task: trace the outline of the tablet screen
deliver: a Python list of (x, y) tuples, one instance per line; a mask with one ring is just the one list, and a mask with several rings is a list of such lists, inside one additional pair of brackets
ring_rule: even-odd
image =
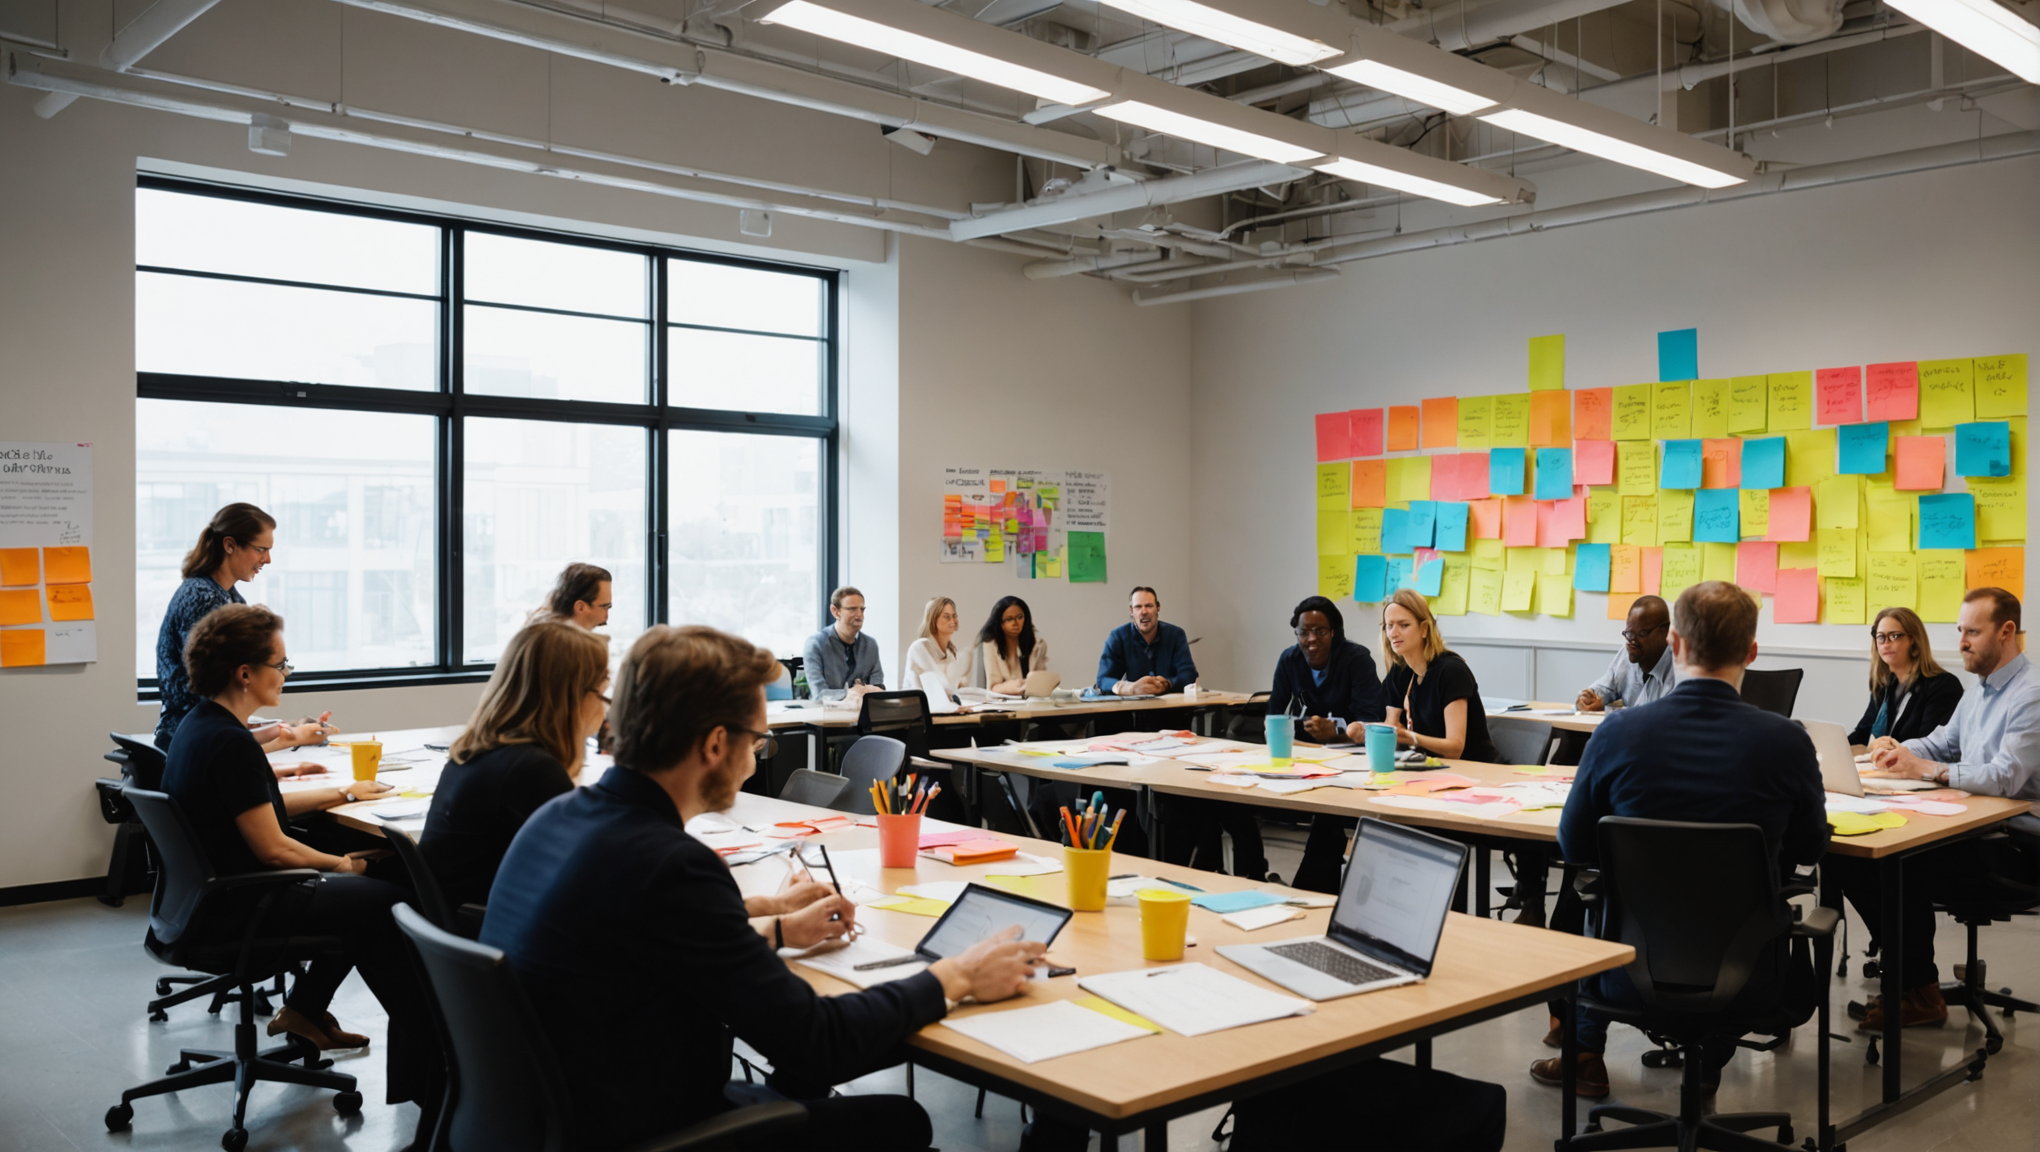
[(919, 954), (936, 959), (957, 956), (980, 941), (1016, 924), (1022, 928), (1021, 939), (1049, 944), (1072, 915), (1070, 910), (1026, 897), (973, 883), (969, 885), (916, 947)]

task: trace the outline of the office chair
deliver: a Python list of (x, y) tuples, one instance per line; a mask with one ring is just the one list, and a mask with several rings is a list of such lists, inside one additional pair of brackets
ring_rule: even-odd
[[(1983, 843), (1996, 853), (1988, 870), (1972, 878), (1963, 891), (1936, 903), (1937, 910), (1946, 912), (1967, 930), (1966, 964), (1959, 980), (1940, 984), (1943, 997), (1950, 1006), (1962, 1006), (1984, 1026), (1988, 1054), (1996, 1055), (2004, 1043), (1994, 1008), (2010, 1019), (2018, 1011), (2040, 1014), (2040, 1004), (2014, 997), (2009, 986), (1995, 991), (1986, 988), (1987, 964), (1979, 955), (1979, 928), (2040, 909), (2040, 835), (2009, 829), (1984, 836)], [(1872, 1037), (1872, 1054), (1879, 1038)]]
[(931, 759), (932, 716), (925, 693), (918, 690), (867, 693), (861, 700), (856, 730), (859, 736), (885, 735), (904, 743), (906, 769), (943, 785), (943, 792), (930, 806), (928, 814), (935, 818), (970, 824), (977, 822), (969, 818), (962, 783), (971, 770), (956, 771), (953, 765)]
[[(394, 906), (396, 922), (413, 948), (426, 979), (428, 995), (448, 1059), (447, 1093), (430, 1141), (431, 1152), (565, 1152), (576, 1145), (567, 1125), (571, 1110), (564, 1078), (536, 1015), (502, 952), (443, 931), (410, 905)], [(802, 1124), (808, 1114), (804, 1106), (788, 1100), (737, 1108), (637, 1147), (632, 1152), (734, 1149), (738, 1138)]]
[[(1511, 765), (1540, 766), (1548, 762), (1554, 742), (1554, 730), (1551, 722), (1514, 717), (1490, 717), (1487, 721), (1490, 738), (1496, 750), (1498, 762)], [(1496, 914), (1501, 916), (1512, 910), (1530, 911), (1528, 918), (1519, 921), (1539, 926), (1544, 924), (1545, 879), (1550, 865), (1550, 855), (1543, 850), (1526, 849), (1502, 854), (1505, 863), (1518, 882), (1509, 888), (1496, 888), (1506, 898)], [(1534, 898), (1536, 908), (1529, 908)], [(1475, 851), (1489, 851), (1483, 847)]]
[(1804, 674), (1804, 668), (1773, 670), (1746, 670), (1740, 693), (1743, 700), (1763, 710), (1790, 718)]
[(778, 799), (820, 807), (831, 807), (840, 794), (848, 788), (849, 781), (846, 777), (803, 768), (794, 771), (781, 789)]
[(1490, 717), (1487, 721), (1490, 738), (1497, 752), (1498, 762), (1511, 765), (1540, 766), (1546, 763), (1549, 757), (1553, 740), (1553, 727), (1550, 722), (1511, 717)]
[(404, 831), (386, 826), (384, 837), (411, 879), (416, 906), (436, 926), (469, 939), (478, 939), (487, 906), (471, 903), (455, 907), (447, 899), (417, 841)]
[(1265, 738), (1265, 719), (1268, 701), (1272, 693), (1260, 692), (1251, 695), (1247, 701), (1227, 708), (1228, 715), (1222, 735), (1224, 739), (1255, 743), (1261, 743)]
[(835, 810), (870, 815), (876, 812), (869, 789), (874, 781), (891, 782), (898, 774), (907, 757), (906, 745), (902, 741), (886, 736), (866, 735), (858, 738), (842, 756), (841, 765), (845, 786), (829, 806)]
[[(267, 1050), (258, 1049), (253, 1010), (255, 986), (296, 958), (339, 950), (341, 941), (331, 937), (276, 937), (259, 935), (264, 910), (283, 887), (320, 875), (314, 869), (290, 869), (226, 876), (216, 875), (180, 805), (165, 793), (129, 786), (124, 794), (148, 830), (161, 864), (144, 947), (152, 957), (170, 966), (218, 974), (234, 982), (240, 1007), (233, 1051), (184, 1049), (164, 1078), (124, 1091), (120, 1103), (106, 1111), (105, 1124), (111, 1133), (131, 1127), (134, 1100), (223, 1082), (235, 1085), (234, 1121), (220, 1141), (226, 1152), (240, 1152), (248, 1140), (245, 1118), (249, 1094), (256, 1082), (272, 1082), (335, 1089), (334, 1106), (341, 1115), (358, 1114), (364, 1100), (352, 1076), (324, 1070), (332, 1063), (299, 1037)], [(211, 943), (187, 938), (188, 928), (218, 915), (216, 901), (227, 892), (254, 891), (261, 895), (238, 938)]]
[[(1637, 955), (1625, 968), (1641, 1006), (1610, 1003), (1583, 981), (1579, 1001), (1595, 1015), (1634, 1026), (1685, 1054), (1679, 1111), (1676, 1115), (1619, 1105), (1593, 1107), (1583, 1134), (1565, 1143), (1569, 1150), (1666, 1147), (1772, 1152), (1793, 1139), (1789, 1112), (1707, 1114), (1703, 1044), (1736, 1039), (1751, 1031), (1785, 1031), (1804, 1018), (1788, 1000), (1790, 982), (1773, 991), (1750, 989), (1751, 976), (1791, 940), (1793, 967), (1804, 964), (1803, 939), (1816, 950), (1813, 979), (1818, 1023), (1818, 1124), (1822, 1148), (1832, 1144), (1829, 1122), (1828, 976), (1838, 911), (1819, 907), (1794, 920), (1761, 828), (1746, 824), (1705, 824), (1608, 816), (1599, 821), (1600, 868), (1580, 873), (1581, 898), (1596, 912), (1595, 936), (1632, 945)], [(1777, 1128), (1776, 1144), (1747, 1134), (1752, 1129)], [(1612, 1119), (1634, 1127), (1608, 1132), (1601, 1125)]]

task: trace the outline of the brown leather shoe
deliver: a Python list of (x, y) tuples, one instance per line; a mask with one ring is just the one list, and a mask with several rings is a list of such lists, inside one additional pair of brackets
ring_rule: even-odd
[[(1948, 1013), (1946, 1003), (1937, 984), (1928, 984), (1905, 992), (1900, 1001), (1901, 1027), (1940, 1027), (1946, 1024)], [(1858, 1032), (1880, 1034), (1884, 1028), (1884, 1006), (1881, 997), (1868, 1004)]]
[[(1595, 1053), (1578, 1053), (1575, 1080), (1575, 1095), (1583, 1098), (1600, 1099), (1609, 1096), (1610, 1088), (1606, 1066), (1602, 1055)], [(1530, 1074), (1537, 1082), (1555, 1087), (1562, 1087), (1562, 1056), (1532, 1062)]]
[(1559, 1017), (1551, 1015), (1548, 1033), (1542, 1038), (1544, 1046), (1555, 1049), (1561, 1048), (1563, 1043), (1563, 1023)]
[(322, 1051), (365, 1048), (371, 1043), (369, 1036), (341, 1031), (331, 1013), (324, 1013), (321, 1021), (316, 1022), (287, 1006), (278, 1011), (267, 1026), (267, 1034), (273, 1037), (287, 1033), (310, 1042)]

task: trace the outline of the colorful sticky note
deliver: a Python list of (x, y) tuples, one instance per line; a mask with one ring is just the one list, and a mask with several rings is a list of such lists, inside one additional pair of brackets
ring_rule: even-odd
[(1617, 478), (1618, 492), (1623, 496), (1645, 495), (1656, 492), (1658, 476), (1656, 444), (1647, 440), (1617, 442)]
[(1436, 503), (1428, 500), (1410, 500), (1408, 506), (1403, 540), (1412, 548), (1430, 548), (1434, 546), (1436, 523)]
[(39, 624), (43, 622), (41, 593), (34, 589), (0, 591), (0, 625)]
[(1345, 463), (1321, 463), (1316, 466), (1316, 481), (1317, 507), (1321, 510), (1345, 508), (1349, 506), (1349, 480), (1353, 467)]
[(1778, 544), (1769, 542), (1750, 541), (1737, 544), (1735, 582), (1754, 593), (1775, 593), (1777, 586)]
[(1423, 448), (1451, 448), (1458, 445), (1458, 399), (1454, 397), (1435, 398), (1421, 401), (1421, 443)]
[(1472, 535), (1477, 539), (1500, 540), (1503, 533), (1503, 510), (1501, 497), (1469, 502), (1468, 506)]
[(1819, 369), (1815, 374), (1816, 404), (1816, 423), (1824, 425), (1841, 425), (1855, 423), (1862, 420), (1862, 374), (1860, 366)]
[(1381, 532), (1384, 510), (1379, 508), (1367, 508), (1351, 510), (1351, 553), (1381, 552)]
[(1573, 587), (1578, 590), (1602, 592), (1608, 591), (1611, 574), (1611, 545), (1584, 543), (1577, 548), (1574, 559)]
[(1612, 440), (1612, 417), (1613, 401), (1612, 388), (1603, 388), (1579, 390), (1573, 392), (1573, 432), (1576, 440)]
[(1353, 410), (1349, 414), (1351, 430), (1351, 449), (1348, 455), (1356, 457), (1370, 457), (1382, 455), (1384, 448), (1384, 414), (1382, 409)]
[(1743, 441), (1741, 466), (1742, 470), (1741, 487), (1753, 489), (1773, 489), (1785, 486), (1786, 441), (1784, 437), (1769, 437)]
[(1703, 379), (1692, 382), (1692, 425), (1689, 435), (1702, 438), (1724, 438), (1729, 436), (1728, 420), (1730, 380), (1725, 379)]
[(1620, 542), (1621, 506), (1621, 496), (1612, 490), (1589, 491), (1586, 500), (1586, 513), (1588, 525), (1587, 539), (1593, 542), (1615, 544)]
[(1387, 582), (1389, 592), (1405, 589), (1415, 590), (1415, 562), (1413, 557), (1388, 557)]
[(1467, 612), (1470, 577), (1470, 567), (1466, 557), (1446, 557), (1444, 563), (1440, 593), (1433, 605), (1434, 611), (1440, 616), (1463, 616)]
[(1837, 472), (1843, 474), (1878, 475), (1887, 470), (1889, 427), (1885, 422), (1846, 424), (1836, 429), (1838, 440), (1838, 453)]
[[(1583, 539), (1587, 533), (1586, 507), (1587, 501), (1583, 495), (1553, 502), (1549, 506), (1552, 511), (1550, 529), (1555, 539), (1554, 547), (1561, 547), (1573, 541)], [(1540, 523), (1540, 533), (1544, 530)]]
[(1716, 542), (1703, 542), (1697, 544), (1702, 560), (1702, 579), (1708, 581), (1735, 582), (1736, 544)]
[(1353, 508), (1380, 508), (1387, 504), (1387, 461), (1354, 461), (1351, 466), (1350, 485), (1350, 503)]
[(1866, 406), (1868, 419), (1898, 421), (1917, 419), (1918, 413), (1919, 384), (1917, 363), (1912, 362), (1895, 362), (1869, 365), (1866, 374)]
[(1657, 334), (1660, 381), (1688, 381), (1697, 377), (1697, 328), (1661, 332)]
[(1819, 618), (1819, 573), (1813, 569), (1779, 569), (1776, 574), (1776, 588), (1773, 605), (1773, 620), (1777, 623), (1817, 623)]
[(1545, 615), (1558, 618), (1570, 618), (1573, 613), (1573, 590), (1570, 577), (1566, 574), (1539, 573), (1536, 598), (1537, 611)]
[(1564, 391), (1543, 391), (1530, 394), (1530, 445), (1534, 447), (1567, 447), (1572, 443), (1572, 406), (1570, 394)]
[(1702, 440), (1702, 487), (1713, 489), (1735, 489), (1741, 486), (1741, 472), (1742, 440), (1731, 438)]
[(1528, 391), (1562, 390), (1564, 386), (1564, 335), (1557, 334), (1530, 338), (1528, 342)]
[(1469, 506), (1463, 502), (1440, 502), (1435, 505), (1435, 547), (1441, 551), (1465, 552), (1469, 521)]
[(1622, 496), (1622, 517), (1621, 542), (1628, 545), (1647, 546), (1656, 545), (1658, 537), (1657, 498), (1653, 496)]
[(1662, 547), (1648, 547), (1640, 549), (1641, 559), (1641, 582), (1643, 593), (1651, 595), (1662, 595), (1662, 581), (1663, 551)]
[(1977, 549), (1967, 553), (1966, 575), (1969, 588), (1997, 587), (2005, 589), (2020, 597), (2024, 597), (2024, 548), (1998, 547)]
[(1858, 572), (1858, 532), (1853, 529), (1823, 529), (1816, 531), (1817, 567), (1822, 577), (1855, 577)]
[(1825, 529), (1857, 529), (1860, 525), (1861, 480), (1855, 476), (1834, 476), (1821, 481), (1814, 489), (1817, 527)]
[(2026, 539), (2026, 481), (2022, 475), (2003, 478), (1968, 478), (1965, 483), (1976, 501), (1977, 531), (1981, 540), (2002, 542)]
[(1390, 475), (1394, 478), (1396, 499), (1405, 501), (1430, 498), (1432, 456), (1411, 456), (1390, 460)]
[(0, 631), (0, 667), (20, 667), (41, 666), (45, 664), (46, 639), (44, 630), (40, 628), (26, 629), (12, 629)]
[(1529, 430), (1529, 397), (1527, 393), (1500, 395), (1493, 397), (1490, 431), (1490, 446), (1527, 447)]
[(1586, 485), (1607, 485), (1615, 482), (1616, 444), (1608, 441), (1583, 440), (1574, 442), (1573, 479), (1575, 483)]
[(1973, 363), (1970, 359), (1918, 361), (1919, 396), (1919, 417), (1923, 426), (1930, 429), (1949, 428), (1975, 420), (1973, 394)]
[(1967, 588), (1965, 552), (1958, 550), (1922, 550), (1917, 553), (1919, 588), (1917, 610), (1926, 622), (1951, 623), (1956, 621)]
[(1642, 551), (1639, 546), (1627, 544), (1609, 545), (1609, 588), (1610, 594), (1640, 594), (1642, 589)]
[[(1487, 452), (1457, 453), (1459, 477), (1458, 499), (1470, 501), (1487, 499), (1493, 494), (1489, 485), (1490, 459)], [(1443, 460), (1442, 456), (1433, 459)]]
[(1691, 544), (1667, 544), (1662, 549), (1659, 595), (1670, 601), (1675, 601), (1680, 592), (1703, 579), (1701, 548)]
[(1570, 498), (1574, 481), (1573, 468), (1573, 451), (1569, 448), (1538, 448), (1536, 452), (1535, 498), (1541, 500), (1561, 500)]
[(46, 584), (58, 584), (87, 583), (92, 580), (92, 573), (89, 547), (83, 546), (66, 547), (43, 547), (43, 561)]
[(1492, 494), (1504, 496), (1519, 496), (1524, 494), (1526, 470), (1526, 448), (1495, 448), (1488, 453), (1489, 463), (1489, 487)]
[(1915, 555), (1909, 551), (1904, 553), (1870, 555), (1866, 583), (1869, 603), (1875, 605), (1878, 612), (1890, 607), (1916, 608), (1917, 599), (1917, 564)]
[(0, 549), (0, 585), (13, 586), (41, 584), (39, 552), (35, 547)]
[(1526, 613), (1534, 611), (1534, 600), (1537, 584), (1538, 574), (1533, 571), (1510, 571), (1503, 575), (1501, 610), (1507, 612), (1521, 612)]
[(1811, 488), (1775, 488), (1770, 493), (1767, 537), (1773, 541), (1809, 541), (1812, 519)]
[(1976, 547), (1975, 514), (1975, 500), (1971, 494), (1922, 495), (1919, 504), (1919, 548), (1924, 549), (1967, 549)]
[(1618, 385), (1613, 390), (1612, 416), (1611, 420), (1612, 438), (1619, 441), (1647, 440), (1651, 435), (1650, 421), (1652, 384)]
[[(1348, 556), (1332, 555), (1320, 555), (1319, 560), (1318, 594), (1335, 601), (1350, 598), (1353, 590), (1352, 558)], [(1046, 564), (1048, 557), (1046, 553), (1038, 552), (1034, 555), (1033, 578), (1050, 578)]]
[(1704, 471), (1702, 455), (1703, 441), (1694, 439), (1668, 439), (1663, 442), (1663, 455), (1658, 486), (1663, 489), (1695, 489), (1701, 486)]
[(1409, 553), (1415, 546), (1407, 541), (1409, 514), (1407, 509), (1384, 509), (1381, 536), (1381, 551), (1388, 554)]
[(1677, 439), (1691, 436), (1691, 391), (1687, 380), (1656, 384), (1652, 390), (1652, 437), (1659, 439)]
[(1415, 588), (1419, 593), (1428, 597), (1434, 597), (1441, 594), (1445, 563), (1441, 557), (1424, 562), (1418, 566), (1415, 573)]
[(1866, 599), (1866, 582), (1862, 577), (1840, 578), (1823, 577), (1823, 622), (1831, 624), (1862, 624), (1867, 622)]
[(1419, 407), (1413, 406), (1390, 406), (1387, 415), (1386, 446), (1388, 451), (1415, 451), (1419, 446)]
[(1695, 490), (1665, 489), (1657, 494), (1658, 543), (1687, 542), (1693, 539), (1694, 502)]
[(85, 621), (94, 619), (93, 599), (90, 584), (67, 584), (63, 585), (53, 585), (48, 588), (48, 602), (51, 622)]
[(1387, 589), (1387, 559), (1383, 556), (1362, 554), (1355, 557), (1352, 591), (1353, 600), (1363, 603), (1379, 603), (1386, 599)]
[(1333, 412), (1315, 415), (1316, 451), (1318, 461), (1331, 461), (1347, 459), (1353, 456), (1350, 427), (1350, 416), (1348, 412)]
[(1810, 428), (1812, 415), (1812, 374), (1808, 372), (1773, 373), (1767, 377), (1768, 404), (1766, 429), (1773, 432)]
[(1494, 397), (1490, 396), (1460, 398), (1457, 405), (1457, 446), (1463, 449), (1487, 449), (1493, 446), (1491, 435)]
[(1477, 539), (1470, 541), (1468, 556), (1471, 566), (1477, 569), (1487, 569), (1499, 571), (1503, 569), (1506, 555), (1512, 550), (1506, 548), (1499, 536), (1491, 539)]
[(1503, 543), (1511, 547), (1535, 546), (1538, 522), (1537, 503), (1529, 496), (1511, 496), (1503, 499)]
[(1472, 612), (1492, 616), (1500, 615), (1504, 572), (1475, 568), (1469, 574), (1468, 608)]
[(1786, 484), (1793, 486), (1810, 486), (1834, 474), (1837, 436), (1835, 428), (1811, 430), (1794, 430), (1786, 433), (1787, 447)]
[(1738, 492), (1740, 507), (1739, 511), (1742, 531), (1745, 536), (1767, 536), (1770, 530), (1770, 494), (1768, 490), (1756, 489), (1743, 489)]
[(1318, 555), (1323, 556), (1345, 555), (1352, 551), (1349, 512), (1320, 510), (1317, 514), (1317, 533)]
[(1975, 358), (1972, 362), (1975, 414), (1978, 419), (1988, 420), (2027, 415), (2028, 388), (2027, 359), (2025, 353)]
[(1694, 493), (1693, 541), (1700, 542), (1738, 543), (1740, 534), (1738, 494), (1736, 490), (1703, 490)]
[(1869, 552), (1912, 552), (1912, 528), (1917, 498), (1877, 487), (1868, 494), (1867, 534)]
[(1762, 375), (1733, 378), (1730, 382), (1729, 395), (1728, 430), (1731, 435), (1766, 431), (1768, 378)]
[(1945, 457), (1946, 439), (1941, 436), (1899, 436), (1897, 440), (1897, 463), (1895, 479), (1896, 488), (1905, 490), (1939, 492), (1945, 486)]
[(1955, 471), (1958, 476), (2006, 477), (2011, 475), (2011, 453), (2010, 426), (2005, 421), (1964, 423), (1956, 426), (1956, 452)]

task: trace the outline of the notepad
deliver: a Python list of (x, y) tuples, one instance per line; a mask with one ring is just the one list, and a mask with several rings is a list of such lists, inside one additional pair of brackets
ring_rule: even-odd
[(957, 865), (985, 863), (1011, 858), (1017, 854), (1017, 845), (1010, 842), (993, 839), (977, 839), (954, 844), (938, 846), (922, 852), (922, 856)]
[(1155, 1034), (1125, 1020), (1064, 1000), (1029, 1007), (985, 1012), (959, 1018), (944, 1019), (943, 1026), (985, 1044), (1023, 1062), (1030, 1064)]
[(1173, 966), (1104, 974), (1081, 979), (1078, 986), (1176, 1033), (1196, 1036), (1314, 1011), (1308, 1000), (1274, 993), (1197, 962)]
[(1283, 903), (1283, 898), (1267, 892), (1249, 890), (1223, 893), (1207, 893), (1192, 898), (1192, 904), (1217, 913), (1224, 914)]
[(1284, 904), (1249, 909), (1224, 915), (1220, 918), (1225, 922), (1244, 931), (1253, 931), (1303, 918), (1304, 911)]
[(858, 964), (913, 955), (912, 950), (867, 937), (858, 938), (843, 946), (809, 953), (795, 953), (790, 950), (782, 950), (782, 955), (791, 955), (797, 964), (835, 977), (862, 989), (915, 975), (927, 969), (927, 963), (922, 960), (864, 971), (855, 970)]
[(367, 814), (384, 823), (391, 823), (410, 820), (425, 815), (431, 803), (429, 799), (382, 803)]

